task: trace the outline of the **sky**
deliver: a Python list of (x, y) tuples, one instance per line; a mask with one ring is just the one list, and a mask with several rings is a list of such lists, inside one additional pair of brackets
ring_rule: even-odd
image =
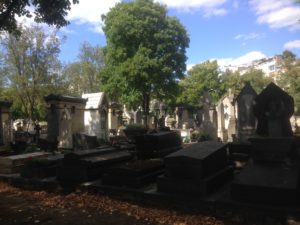
[[(177, 17), (187, 30), (190, 40), (189, 48), (187, 50), (187, 68), (207, 60), (217, 59), (220, 65), (237, 65), (249, 62), (253, 60), (267, 57), (271, 57), (276, 54), (280, 54), (286, 49), (291, 51), (300, 58), (300, 3), (296, 3), (296, 0), (154, 0), (167, 6), (168, 11), (168, 15)], [(79, 4), (74, 5), (66, 18), (71, 22), (68, 26), (63, 28), (59, 31), (59, 35), (64, 35), (68, 38), (61, 47), (60, 59), (66, 63), (76, 62), (80, 44), (86, 41), (93, 45), (105, 46), (106, 42), (102, 27), (101, 15), (107, 13), (107, 11), (121, 0), (80, 0)]]

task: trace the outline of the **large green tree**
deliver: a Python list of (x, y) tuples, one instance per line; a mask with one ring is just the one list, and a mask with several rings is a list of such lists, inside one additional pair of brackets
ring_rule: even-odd
[(71, 3), (75, 4), (79, 2), (78, 0), (2, 0), (0, 4), (0, 31), (7, 31), (10, 33), (19, 33), (18, 24), (17, 26), (16, 16), (22, 17), (20, 16), (30, 17), (34, 16), (34, 20), (37, 22), (43, 22), (48, 24), (57, 26), (58, 28), (64, 26), (68, 24), (68, 22), (65, 18), (68, 12), (71, 8)]
[(80, 47), (80, 52), (78, 56), (78, 61), (71, 63), (67, 65), (64, 72), (69, 82), (69, 89), (73, 95), (79, 96), (83, 93), (88, 93), (97, 92), (101, 91), (101, 84), (99, 75), (99, 71), (104, 68), (104, 56), (103, 49), (99, 46), (93, 46), (87, 42), (83, 42)]
[(300, 59), (297, 59), (295, 54), (290, 51), (286, 50), (281, 54), (282, 60), (282, 69), (279, 75), (279, 85), (285, 90), (294, 98), (295, 104), (295, 112), (300, 115)]
[(60, 48), (61, 39), (57, 37), (55, 32), (46, 34), (41, 27), (34, 27), (28, 28), (26, 27), (22, 29), (22, 35), (18, 37), (11, 35), (5, 36), (1, 41), (2, 51), (5, 53), (4, 62), (0, 68), (1, 74), (5, 80), (7, 85), (2, 95), (8, 99), (13, 101), (13, 115), (20, 116), (24, 118), (34, 119), (38, 119), (45, 116), (45, 106), (43, 96), (51, 92), (60, 92), (63, 88), (64, 80), (61, 74), (61, 65), (58, 59)]
[(102, 82), (106, 91), (112, 99), (118, 100), (130, 106), (135, 107), (142, 104), (146, 113), (149, 107), (149, 103), (150, 97), (160, 100), (174, 99), (178, 92), (178, 79), (183, 78), (186, 67), (185, 63), (187, 58), (185, 54), (189, 43), (189, 39), (186, 30), (175, 17), (168, 16), (166, 7), (151, 0), (135, 0), (127, 3), (123, 2), (118, 4), (113, 8), (103, 17), (104, 23), (104, 31), (107, 39), (106, 58), (107, 67), (102, 76)]
[(178, 101), (181, 102), (186, 101), (191, 104), (195, 106), (202, 105), (201, 98), (206, 90), (210, 90), (213, 100), (217, 101), (223, 92), (221, 84), (220, 71), (218, 66), (217, 61), (206, 61), (202, 63), (194, 66), (189, 70), (185, 78), (180, 82), (181, 90), (181, 94)]
[(258, 93), (260, 93), (265, 86), (269, 83), (273, 81), (271, 78), (265, 76), (264, 72), (261, 70), (253, 68), (251, 68), (243, 74), (240, 74), (237, 70), (236, 72), (228, 71), (224, 72), (221, 77), (222, 81), (223, 89), (227, 90), (231, 89), (234, 94), (234, 95), (238, 95), (241, 90), (242, 89), (246, 82), (251, 82), (250, 83), (254, 90)]

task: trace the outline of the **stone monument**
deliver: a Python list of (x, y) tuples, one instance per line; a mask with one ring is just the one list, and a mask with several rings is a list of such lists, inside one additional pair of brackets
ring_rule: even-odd
[(248, 138), (252, 137), (255, 133), (256, 119), (253, 112), (254, 100), (254, 99), (257, 95), (257, 94), (250, 84), (250, 82), (246, 82), (245, 86), (242, 89), (236, 98), (235, 103), (236, 101), (237, 115), (237, 137), (239, 142), (247, 142)]
[(271, 204), (288, 204), (299, 203), (300, 197), (300, 185), (299, 181), (300, 175), (300, 165), (299, 154), (296, 145), (296, 140), (293, 136), (289, 119), (292, 115), (294, 110), (294, 103), (293, 98), (273, 83), (270, 83), (254, 100), (254, 114), (258, 121), (256, 133), (259, 137), (251, 138), (250, 137), (252, 156), (248, 163), (237, 176), (232, 185), (231, 190), (232, 198), (236, 200), (243, 201), (261, 202)]

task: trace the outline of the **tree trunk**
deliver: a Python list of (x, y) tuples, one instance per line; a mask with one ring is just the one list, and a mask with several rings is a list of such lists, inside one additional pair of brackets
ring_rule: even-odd
[(148, 121), (149, 110), (150, 98), (150, 94), (144, 93), (143, 96), (143, 119), (144, 117), (143, 122), (143, 124), (147, 127), (148, 127), (148, 123), (147, 119)]

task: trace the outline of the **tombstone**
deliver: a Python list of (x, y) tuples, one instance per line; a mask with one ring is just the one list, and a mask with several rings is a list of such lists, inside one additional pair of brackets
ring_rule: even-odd
[(176, 131), (162, 131), (162, 132), (140, 135), (135, 138), (136, 142), (136, 152), (138, 159), (163, 158), (161, 157), (163, 157), (171, 153), (180, 149), (181, 149), (181, 143), (182, 145), (180, 134)]
[(99, 139), (104, 139), (104, 140), (108, 139), (108, 101), (106, 96), (104, 92), (101, 92), (97, 93), (93, 93), (83, 94), (82, 97), (83, 99), (87, 99), (86, 106), (85, 104), (84, 119), (85, 131), (87, 134), (91, 136), (95, 136)]
[(234, 175), (232, 167), (228, 166), (227, 160), (226, 145), (219, 142), (210, 141), (193, 144), (181, 150), (171, 154), (165, 157), (165, 174), (159, 177), (157, 183), (159, 193), (160, 192), (171, 194), (176, 194), (194, 196), (204, 196), (219, 188)]
[(79, 132), (84, 132), (84, 115), (85, 105), (87, 100), (82, 98), (51, 94), (44, 98), (47, 104), (47, 113), (48, 131), (47, 137), (48, 141), (53, 142), (58, 142), (58, 147), (61, 148), (71, 149), (73, 147), (72, 140), (72, 134)]
[(252, 156), (248, 163), (237, 176), (232, 184), (231, 191), (232, 198), (236, 200), (258, 202), (272, 204), (290, 204), (299, 203), (300, 199), (300, 188), (299, 184), (300, 170), (300, 161), (296, 146), (296, 139), (292, 136), (291, 125), (289, 119), (293, 113), (294, 107), (294, 103), (293, 98), (273, 83), (271, 83), (255, 98), (254, 113), (258, 121), (256, 132), (259, 136), (254, 138), (250, 138)]
[(216, 120), (214, 110), (211, 110), (213, 108), (212, 105), (212, 98), (209, 92), (210, 91), (205, 91), (205, 92), (202, 98), (203, 100), (203, 120), (199, 130), (201, 130), (203, 134), (208, 135), (212, 140), (216, 140), (217, 138), (217, 131), (216, 122), (212, 121), (215, 120)]
[(141, 124), (142, 122), (142, 113), (141, 108), (139, 108), (135, 111), (134, 112), (134, 123), (137, 124)]
[(102, 179), (102, 183), (106, 185), (110, 185), (122, 187), (140, 188), (144, 186), (155, 182), (158, 176), (162, 174), (164, 170), (164, 165), (162, 159), (151, 159), (147, 160), (133, 160), (123, 164), (116, 166), (110, 167), (112, 168), (107, 169)]
[(254, 100), (257, 95), (257, 94), (248, 81), (245, 85), (242, 89), (239, 94), (236, 98), (237, 114), (237, 137), (240, 143), (241, 142), (247, 142), (248, 138), (252, 137), (255, 133), (256, 119), (253, 112)]
[(218, 136), (223, 142), (226, 142), (228, 137), (227, 136), (227, 131), (225, 129), (224, 112), (224, 106), (222, 101), (219, 101), (218, 105), (217, 106), (217, 124), (218, 130), (217, 128)]
[(11, 122), (9, 114), (9, 110), (12, 104), (12, 102), (6, 101), (0, 101), (0, 145), (9, 145), (10, 141), (11, 143), (12, 135), (12, 129)]
[(228, 142), (232, 142), (233, 140), (233, 138), (236, 133), (236, 120), (234, 102), (234, 98), (232, 92), (231, 94), (231, 90), (229, 90), (229, 94), (221, 99), (222, 104), (223, 102), (224, 110), (224, 126), (227, 133), (227, 140)]
[(73, 186), (79, 183), (93, 180), (98, 179), (102, 176), (104, 172), (108, 167), (128, 161), (132, 159), (132, 154), (128, 153), (128, 151), (120, 149), (113, 147), (103, 147), (105, 148), (93, 149), (89, 150), (75, 151), (64, 155), (64, 157), (58, 169), (57, 178), (63, 187), (75, 187)]

